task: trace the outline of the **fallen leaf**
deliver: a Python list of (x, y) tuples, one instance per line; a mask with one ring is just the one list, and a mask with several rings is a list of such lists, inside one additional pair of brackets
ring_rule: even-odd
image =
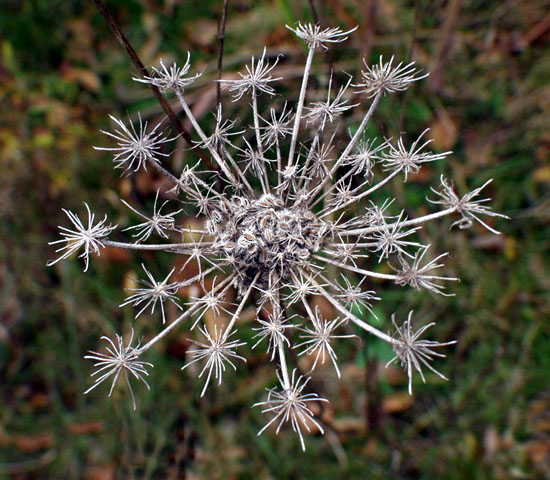
[(409, 409), (413, 405), (414, 401), (414, 397), (410, 395), (406, 392), (399, 392), (387, 396), (383, 398), (382, 403), (382, 408), (384, 412), (392, 414), (393, 413), (398, 413)]
[(99, 421), (93, 422), (77, 422), (69, 424), (68, 428), (71, 433), (75, 435), (95, 435), (104, 432), (104, 427), (103, 423)]
[(546, 439), (541, 439), (530, 442), (527, 446), (527, 453), (530, 459), (534, 463), (541, 463), (550, 459), (550, 440)]
[(86, 480), (115, 480), (115, 470), (114, 466), (95, 466), (93, 467), (87, 467), (85, 475)]
[(13, 442), (18, 449), (23, 452), (27, 453), (31, 453), (35, 452), (39, 450), (50, 448), (54, 445), (54, 436), (49, 432), (45, 433), (31, 435), (15, 435)]
[(550, 166), (543, 166), (538, 168), (533, 171), (532, 176), (534, 180), (535, 181), (539, 183), (550, 183)]
[(458, 134), (458, 125), (457, 121), (444, 112), (437, 116), (437, 118), (431, 123), (429, 135), (433, 140), (433, 146), (440, 150), (450, 150), (455, 145)]
[(332, 428), (338, 433), (347, 434), (360, 434), (366, 432), (366, 427), (365, 420), (360, 417), (346, 417), (333, 420), (331, 424)]

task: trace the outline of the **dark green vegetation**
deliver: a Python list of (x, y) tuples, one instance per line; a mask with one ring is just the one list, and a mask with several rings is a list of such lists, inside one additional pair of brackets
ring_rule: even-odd
[[(372, 337), (338, 346), (343, 376), (339, 382), (330, 366), (314, 374), (312, 383), (331, 403), (321, 414), (329, 434), (307, 437), (308, 452), (301, 454), (297, 437), (288, 431), (255, 435), (265, 420), (251, 404), (264, 398), (264, 388), (275, 383), (274, 373), (261, 351), (246, 351), (248, 362), (199, 401), (201, 383), (181, 368), (190, 336), (183, 328), (145, 358), (153, 362), (150, 393), (137, 384), (138, 411), (134, 414), (125, 388), (116, 389), (110, 400), (105, 385), (84, 396), (92, 366), (81, 357), (89, 348), (98, 348), (99, 335), (128, 331), (132, 325), (145, 337), (158, 330), (159, 317), (134, 319), (132, 310), (117, 308), (144, 260), (155, 275), (184, 260), (166, 256), (138, 256), (108, 249), (93, 259), (88, 273), (73, 259), (48, 270), (44, 265), (55, 253), (46, 243), (57, 238), (56, 225), (66, 223), (61, 206), (80, 213), (86, 200), (98, 215), (106, 213), (121, 226), (135, 220), (117, 198), (122, 197), (139, 206), (150, 207), (161, 180), (150, 172), (123, 179), (112, 168), (111, 157), (91, 148), (108, 142), (98, 131), (109, 127), (107, 113), (136, 118), (138, 109), (153, 124), (165, 118), (149, 90), (131, 80), (134, 68), (90, 2), (4, 0), (0, 26), (0, 478), (213, 478), (550, 479), (550, 26), (548, 0), (355, 1), (315, 1), (322, 25), (360, 28), (347, 43), (317, 58), (313, 83), (326, 86), (327, 61), (357, 77), (362, 54), (375, 62), (380, 54), (405, 60), (411, 56), (433, 74), (405, 94), (385, 98), (374, 118), (381, 134), (391, 137), (405, 131), (412, 138), (430, 125), (437, 150), (455, 150), (450, 160), (426, 166), (406, 184), (396, 181), (389, 188), (412, 215), (429, 211), (424, 198), (443, 172), (454, 179), (461, 193), (494, 177), (489, 189), (494, 209), (513, 218), (497, 224), (504, 233), (496, 237), (479, 228), (448, 231), (448, 220), (423, 229), (434, 250), (452, 252), (445, 264), (462, 282), (448, 286), (454, 297), (441, 297), (383, 284), (372, 285), (382, 298), (375, 311), (387, 331), (393, 311), (403, 320), (411, 307), (422, 323), (439, 322), (430, 332), (438, 341), (459, 340), (435, 366), (450, 377), (448, 384), (429, 374), (426, 386), (416, 381), (414, 399), (406, 396), (406, 380), (399, 370), (382, 368), (392, 353)], [(216, 31), (223, 1), (118, 0), (106, 2), (146, 65), (192, 53), (193, 69), (206, 71), (191, 97), (204, 124), (211, 123), (215, 100)], [(308, 1), (230, 1), (224, 63), (226, 72), (235, 71), (264, 45), (284, 53), (281, 89), (297, 93), (305, 51), (283, 25), (313, 19)], [(246, 101), (232, 104), (226, 94), (224, 114), (248, 125)], [(173, 158), (173, 172), (196, 157), (192, 150)], [(254, 317), (250, 306), (240, 328)]]

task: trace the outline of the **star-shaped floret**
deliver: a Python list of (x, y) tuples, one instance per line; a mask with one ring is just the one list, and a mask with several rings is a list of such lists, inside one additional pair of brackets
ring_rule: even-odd
[(174, 304), (178, 309), (182, 310), (176, 293), (179, 288), (179, 283), (168, 283), (169, 278), (173, 273), (175, 269), (174, 267), (167, 276), (162, 281), (157, 282), (152, 275), (142, 263), (142, 267), (149, 280), (140, 280), (147, 288), (131, 288), (130, 291), (135, 292), (126, 299), (120, 306), (132, 305), (136, 307), (144, 304), (135, 316), (137, 319), (147, 308), (151, 307), (150, 314), (154, 314), (157, 304), (160, 304), (163, 325), (166, 321), (164, 303), (168, 301)]
[(163, 91), (173, 90), (176, 91), (182, 91), (189, 85), (202, 75), (200, 73), (190, 77), (187, 75), (190, 68), (190, 54), (188, 51), (187, 59), (185, 63), (182, 67), (178, 67), (175, 62), (168, 67), (160, 59), (160, 68), (152, 67), (153, 75), (140, 78), (135, 77), (132, 79), (138, 82), (151, 84)]
[(456, 194), (453, 188), (452, 182), (450, 182), (441, 175), (441, 191), (430, 188), (434, 193), (438, 195), (439, 199), (435, 200), (426, 199), (435, 204), (440, 204), (459, 213), (462, 218), (454, 222), (452, 226), (456, 225), (461, 229), (471, 228), (474, 220), (496, 235), (501, 233), (480, 219), (479, 215), (486, 215), (490, 217), (497, 217), (509, 219), (509, 216), (492, 211), (490, 207), (483, 204), (491, 200), (488, 198), (482, 198), (476, 199), (484, 188), (492, 182), (492, 178), (485, 182), (482, 186), (477, 188), (461, 197)]
[(423, 258), (431, 245), (427, 246), (418, 250), (415, 254), (411, 264), (404, 256), (399, 256), (400, 268), (395, 268), (390, 265), (396, 272), (397, 276), (395, 283), (401, 286), (408, 285), (415, 289), (419, 289), (423, 288), (436, 293), (446, 296), (451, 296), (454, 294), (448, 294), (443, 291), (445, 287), (435, 282), (444, 281), (459, 281), (454, 277), (448, 277), (430, 274), (431, 272), (444, 266), (443, 264), (437, 262), (442, 258), (448, 255), (448, 253), (441, 254), (421, 267)]
[(175, 221), (174, 216), (181, 212), (181, 209), (167, 214), (162, 214), (161, 211), (168, 201), (166, 201), (157, 209), (159, 190), (157, 192), (153, 207), (153, 216), (150, 218), (140, 212), (125, 201), (121, 200), (127, 207), (142, 218), (146, 220), (145, 222), (125, 228), (123, 231), (136, 230), (136, 233), (132, 236), (137, 237), (137, 242), (145, 241), (154, 233), (166, 239), (169, 238), (166, 231), (175, 230)]
[(314, 49), (320, 46), (326, 50), (326, 43), (339, 43), (347, 40), (349, 34), (355, 31), (357, 27), (347, 31), (344, 31), (338, 27), (321, 29), (320, 25), (314, 25), (310, 23), (306, 24), (301, 24), (299, 21), (296, 28), (292, 28), (286, 24), (286, 28), (287, 28), (294, 33), (306, 43), (310, 49)]
[(313, 311), (308, 303), (304, 301), (304, 305), (308, 313), (309, 318), (314, 328), (305, 327), (300, 329), (303, 334), (299, 337), (305, 340), (294, 347), (297, 348), (306, 347), (297, 355), (314, 355), (315, 359), (311, 369), (314, 370), (319, 362), (324, 365), (327, 356), (330, 358), (333, 364), (339, 378), (341, 377), (340, 371), (337, 362), (337, 357), (331, 343), (335, 339), (352, 338), (356, 335), (336, 335), (334, 332), (341, 326), (347, 322), (347, 319), (341, 319), (338, 317), (330, 321), (322, 317), (317, 305)]
[(378, 64), (370, 66), (365, 58), (363, 61), (365, 68), (361, 73), (363, 82), (354, 86), (361, 88), (360, 92), (366, 93), (368, 97), (372, 97), (380, 93), (393, 93), (406, 90), (411, 83), (422, 79), (428, 76), (428, 74), (420, 75), (413, 61), (405, 66), (401, 61), (397, 66), (393, 66), (393, 55), (388, 62), (384, 62), (381, 55)]
[(266, 321), (259, 318), (257, 320), (260, 326), (252, 329), (257, 332), (253, 338), (258, 338), (257, 342), (253, 345), (252, 349), (258, 346), (265, 338), (267, 341), (267, 353), (271, 353), (271, 361), (273, 361), (278, 351), (279, 345), (284, 344), (288, 347), (290, 347), (290, 343), (285, 333), (286, 329), (295, 328), (295, 324), (288, 323), (289, 319), (283, 317), (282, 313), (272, 313), (268, 315), (268, 320)]
[(274, 78), (271, 74), (278, 62), (279, 56), (271, 66), (266, 58), (266, 49), (264, 48), (262, 56), (257, 62), (253, 56), (252, 58), (251, 65), (246, 65), (246, 73), (238, 73), (241, 78), (237, 80), (219, 80), (229, 91), (234, 92), (234, 100), (236, 101), (242, 98), (243, 95), (252, 93), (254, 94), (265, 93), (271, 95), (275, 95), (275, 89), (269, 84), (282, 78)]
[(422, 152), (422, 149), (433, 141), (432, 139), (427, 140), (419, 146), (421, 139), (430, 129), (426, 129), (420, 135), (412, 144), (408, 149), (405, 147), (402, 136), (398, 139), (397, 146), (387, 143), (389, 147), (389, 151), (385, 153), (382, 159), (386, 170), (394, 170), (403, 171), (405, 178), (407, 182), (409, 172), (414, 174), (419, 171), (421, 164), (435, 161), (443, 159), (452, 152), (449, 151), (436, 154), (432, 152)]
[(96, 361), (93, 367), (98, 367), (96, 371), (92, 373), (92, 377), (99, 375), (94, 381), (94, 385), (85, 391), (84, 394), (88, 393), (112, 376), (113, 377), (110, 390), (108, 395), (111, 396), (117, 381), (121, 373), (123, 373), (132, 398), (133, 406), (135, 411), (137, 406), (135, 397), (128, 374), (130, 374), (145, 384), (149, 391), (150, 387), (144, 377), (149, 375), (145, 367), (154, 367), (151, 363), (139, 360), (139, 343), (134, 347), (131, 346), (134, 336), (133, 328), (128, 342), (125, 346), (121, 335), (115, 335), (116, 343), (107, 336), (102, 336), (101, 339), (107, 341), (106, 353), (100, 353), (92, 351), (83, 358)]
[(445, 342), (443, 343), (435, 341), (420, 339), (421, 335), (436, 323), (433, 322), (424, 326), (414, 332), (412, 328), (412, 320), (413, 310), (408, 313), (408, 318), (405, 322), (402, 327), (398, 327), (395, 320), (395, 314), (392, 315), (392, 322), (396, 329), (395, 337), (397, 341), (393, 346), (396, 356), (389, 361), (387, 365), (395, 362), (399, 360), (401, 364), (406, 371), (409, 379), (408, 386), (409, 395), (412, 395), (412, 381), (414, 370), (418, 372), (425, 384), (425, 378), (422, 370), (422, 366), (426, 367), (444, 380), (448, 380), (445, 376), (431, 366), (430, 363), (436, 357), (445, 357), (445, 355), (434, 351), (432, 349), (454, 344), (456, 341)]
[(314, 414), (310, 407), (310, 403), (325, 402), (329, 401), (320, 397), (315, 393), (303, 393), (310, 379), (302, 376), (296, 377), (296, 370), (293, 370), (291, 379), (286, 381), (278, 374), (281, 390), (273, 389), (268, 390), (268, 397), (266, 401), (257, 403), (254, 406), (262, 407), (262, 413), (271, 413), (275, 415), (258, 433), (260, 436), (272, 423), (277, 423), (276, 433), (278, 434), (282, 426), (289, 421), (294, 431), (299, 437), (303, 452), (305, 450), (305, 444), (302, 432), (303, 427), (308, 432), (312, 431), (312, 424), (323, 434), (324, 430), (319, 422), (315, 418)]
[(132, 123), (128, 128), (123, 121), (109, 114), (112, 121), (118, 126), (113, 133), (101, 130), (101, 132), (115, 139), (118, 143), (118, 147), (93, 147), (97, 150), (117, 152), (114, 157), (115, 168), (123, 168), (125, 173), (136, 172), (142, 167), (146, 170), (148, 162), (155, 164), (160, 164), (160, 157), (167, 157), (170, 155), (161, 151), (162, 145), (175, 139), (165, 137), (161, 132), (157, 132), (161, 124), (156, 125), (148, 134), (147, 129), (148, 122), (143, 122), (139, 114), (139, 127), (137, 130)]
[(66, 259), (74, 253), (83, 248), (83, 252), (79, 256), (79, 258), (84, 258), (85, 266), (84, 271), (88, 271), (90, 253), (95, 253), (100, 254), (100, 248), (105, 248), (104, 239), (118, 226), (107, 225), (107, 216), (105, 215), (104, 219), (94, 225), (95, 215), (91, 212), (87, 203), (84, 203), (88, 213), (88, 225), (86, 228), (77, 215), (69, 210), (62, 209), (76, 229), (73, 230), (59, 225), (60, 233), (64, 238), (60, 240), (49, 242), (50, 245), (65, 243), (65, 245), (55, 251), (58, 252), (64, 252), (60, 257), (55, 260), (47, 262), (47, 266), (51, 266), (62, 260)]
[(231, 366), (236, 371), (236, 366), (231, 359), (238, 359), (246, 362), (245, 358), (235, 353), (235, 349), (246, 344), (245, 342), (231, 341), (228, 339), (237, 332), (235, 331), (230, 333), (214, 327), (214, 336), (210, 335), (210, 334), (205, 326), (198, 328), (204, 336), (206, 341), (202, 342), (191, 340), (198, 348), (189, 351), (193, 359), (181, 368), (182, 370), (199, 361), (206, 360), (205, 364), (199, 375), (200, 379), (206, 372), (207, 375), (203, 389), (200, 397), (204, 396), (213, 374), (219, 385), (221, 385), (223, 374), (226, 369), (226, 365)]

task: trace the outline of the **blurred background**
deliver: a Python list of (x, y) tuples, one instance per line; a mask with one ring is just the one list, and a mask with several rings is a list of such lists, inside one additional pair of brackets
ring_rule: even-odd
[[(497, 224), (503, 233), (496, 237), (476, 225), (470, 230), (449, 229), (449, 220), (426, 226), (423, 231), (435, 252), (452, 252), (445, 264), (462, 281), (448, 286), (455, 296), (443, 297), (384, 284), (372, 285), (383, 299), (375, 306), (382, 330), (390, 330), (392, 312), (402, 319), (411, 308), (422, 322), (438, 321), (431, 335), (438, 341), (459, 340), (435, 366), (451, 379), (447, 383), (430, 374), (426, 385), (415, 381), (415, 396), (408, 396), (406, 378), (399, 368), (383, 369), (392, 352), (372, 338), (337, 345), (343, 379), (338, 380), (331, 365), (314, 373), (315, 389), (331, 403), (320, 414), (328, 434), (307, 436), (305, 454), (290, 429), (255, 436), (266, 420), (252, 404), (265, 399), (265, 388), (276, 384), (274, 370), (262, 352), (245, 347), (248, 362), (224, 377), (224, 384), (198, 399), (203, 383), (181, 368), (191, 335), (183, 328), (152, 351), (151, 392), (137, 385), (138, 410), (134, 413), (126, 390), (118, 387), (109, 399), (105, 385), (84, 396), (82, 392), (91, 385), (91, 364), (82, 357), (88, 350), (100, 348), (99, 336), (134, 328), (145, 337), (158, 331), (158, 316), (133, 319), (132, 309), (118, 307), (139, 276), (141, 261), (156, 275), (186, 261), (167, 255), (148, 255), (105, 249), (84, 274), (82, 262), (74, 258), (47, 269), (45, 263), (56, 256), (48, 242), (58, 239), (57, 226), (68, 224), (61, 207), (83, 213), (83, 200), (121, 226), (136, 222), (119, 197), (147, 212), (164, 181), (150, 171), (123, 178), (113, 169), (112, 156), (91, 147), (110, 145), (99, 129), (112, 129), (107, 114), (137, 121), (137, 112), (153, 125), (166, 117), (148, 88), (131, 80), (137, 72), (92, 1), (2, 0), (0, 20), (0, 478), (113, 479), (359, 478), (380, 479), (550, 479), (550, 2), (541, 0), (314, 0), (228, 1), (223, 66), (226, 79), (263, 48), (284, 54), (274, 76), (285, 76), (279, 88), (290, 101), (296, 99), (306, 50), (283, 25), (318, 20), (322, 26), (359, 27), (350, 40), (316, 56), (310, 94), (322, 96), (330, 66), (358, 77), (362, 57), (376, 63), (380, 55), (415, 61), (431, 75), (404, 94), (384, 98), (374, 118), (374, 132), (390, 137), (405, 131), (410, 139), (430, 126), (435, 151), (454, 150), (448, 161), (427, 165), (417, 174), (387, 187), (409, 214), (419, 215), (431, 211), (424, 198), (443, 172), (453, 178), (461, 194), (493, 177), (489, 191), (494, 209), (512, 217)], [(192, 70), (205, 72), (187, 97), (206, 128), (213, 125), (219, 43), (217, 37), (224, 0), (109, 0), (105, 3), (146, 66), (184, 58), (192, 52)], [(225, 115), (248, 125), (247, 101), (234, 102), (224, 93)], [(168, 165), (176, 172), (196, 154), (181, 139)], [(255, 316), (252, 305), (245, 310), (240, 327), (245, 332)]]

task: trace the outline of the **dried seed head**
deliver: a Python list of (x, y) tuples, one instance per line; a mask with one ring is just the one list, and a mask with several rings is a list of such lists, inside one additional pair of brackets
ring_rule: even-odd
[(260, 285), (266, 285), (271, 275), (275, 275), (279, 278), (288, 278), (290, 271), (296, 271), (299, 265), (308, 259), (320, 241), (321, 231), (320, 225), (309, 211), (298, 208), (285, 207), (283, 200), (273, 194), (266, 194), (255, 200), (250, 200), (243, 197), (233, 197), (229, 205), (229, 210), (219, 224), (220, 229), (217, 233), (217, 243), (227, 257), (231, 258), (245, 284), (260, 272)]

